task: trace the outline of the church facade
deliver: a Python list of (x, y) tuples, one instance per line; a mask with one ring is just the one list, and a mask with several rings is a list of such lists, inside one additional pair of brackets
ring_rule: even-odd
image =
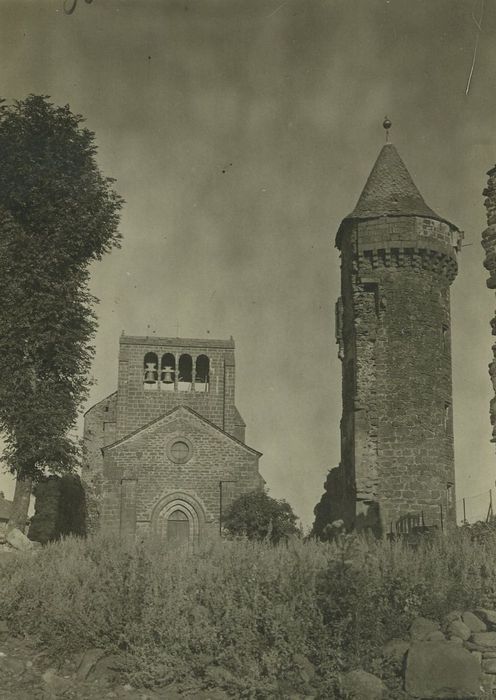
[(151, 534), (161, 538), (167, 547), (188, 545), (193, 548), (207, 537), (219, 535), (223, 513), (239, 495), (264, 487), (258, 464), (261, 453), (245, 444), (245, 424), (235, 405), (234, 340), (166, 338), (128, 336), (123, 334), (120, 339), (117, 391), (90, 408), (85, 415), (84, 430), (85, 457), (82, 478), (87, 494), (89, 529), (103, 528), (129, 541)]

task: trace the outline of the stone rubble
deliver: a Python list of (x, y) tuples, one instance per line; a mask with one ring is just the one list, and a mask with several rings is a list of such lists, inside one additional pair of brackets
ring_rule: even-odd
[[(493, 693), (496, 689), (496, 611), (483, 608), (477, 608), (473, 610), (461, 611), (453, 611), (444, 618), (441, 628), (436, 621), (420, 617), (413, 621), (410, 630), (410, 643), (406, 655), (405, 678), (405, 689), (411, 697), (426, 700), (430, 698), (476, 698), (493, 697)], [(445, 641), (428, 641), (433, 635), (436, 629), (445, 637)]]
[[(496, 612), (482, 607), (465, 611), (453, 611), (440, 622), (424, 617), (415, 618), (410, 626), (409, 639), (392, 639), (383, 646), (382, 656), (403, 668), (404, 678), (404, 693), (401, 697), (421, 700), (440, 699), (461, 700), (494, 698), (496, 694)], [(180, 700), (187, 697), (191, 700), (229, 700), (231, 696), (220, 687), (227, 670), (212, 665), (207, 675), (215, 687), (206, 691), (198, 685), (186, 689), (174, 683), (164, 688), (151, 690), (135, 688), (125, 682), (126, 657), (122, 654), (108, 654), (102, 649), (94, 648), (65, 659), (56, 667), (46, 653), (37, 651), (28, 638), (11, 636), (6, 620), (0, 620), (0, 697), (4, 700), (54, 700), (58, 698), (71, 698), (79, 700), (102, 700), (107, 697), (125, 700)], [(342, 674), (341, 684), (347, 700), (392, 700), (384, 681), (360, 668)], [(312, 686), (318, 679), (318, 671), (305, 656), (296, 654), (293, 660), (295, 670), (308, 689), (302, 694), (281, 686), (282, 697), (298, 700), (310, 700), (315, 697)]]
[[(488, 288), (492, 290), (496, 290), (496, 165), (487, 173), (488, 177), (487, 187), (482, 191), (485, 198), (484, 205), (486, 209), (488, 228), (483, 231), (482, 236), (482, 246), (485, 252), (485, 258), (483, 265), (489, 273), (489, 277), (486, 282)], [(493, 387), (494, 394), (496, 394), (496, 343), (492, 345), (493, 359), (489, 365), (489, 373)], [(490, 401), (490, 419), (492, 427), (492, 442), (496, 442), (496, 395)], [(492, 335), (496, 335), (496, 316), (490, 322), (492, 330)]]
[[(26, 637), (15, 637), (10, 634), (5, 620), (0, 620), (0, 696), (1, 700), (86, 700), (104, 700), (112, 698), (119, 700), (187, 700), (229, 700), (236, 697), (214, 684), (216, 680), (221, 683), (230, 672), (219, 666), (212, 666), (208, 676), (213, 688), (203, 689), (201, 681), (192, 680), (188, 683), (173, 683), (163, 688), (148, 689), (134, 687), (125, 680), (126, 659), (123, 654), (107, 654), (103, 649), (91, 648), (80, 654), (68, 655), (56, 666), (46, 653), (37, 651), (33, 641)], [(280, 696), (292, 700), (315, 700), (316, 696), (311, 683), (316, 676), (316, 669), (306, 657), (298, 654), (293, 658), (300, 677), (307, 685), (307, 691), (297, 693), (289, 685), (287, 692)]]

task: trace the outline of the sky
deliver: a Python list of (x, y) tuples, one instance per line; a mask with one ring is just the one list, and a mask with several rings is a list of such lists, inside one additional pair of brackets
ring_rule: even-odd
[[(494, 68), (496, 64), (496, 2), (486, 2), (470, 90), (465, 93), (473, 56), (481, 4), (468, 0), (94, 0), (91, 4), (78, 0), (73, 14), (64, 14), (62, 0), (2, 0), (0, 7), (0, 96), (9, 101), (41, 93), (85, 116), (87, 127), (96, 132), (99, 165), (126, 201), (121, 223), (122, 247), (92, 267), (91, 290), (99, 299), (93, 388), (86, 408), (116, 389), (119, 334), (225, 338), (234, 337), (236, 344), (236, 403), (247, 424), (247, 444), (264, 453), (260, 466), (271, 496), (287, 499), (308, 527), (328, 470), (339, 463), (339, 422), (341, 414), (341, 369), (334, 337), (334, 305), (339, 293), (339, 258), (333, 242), (340, 222), (354, 207), (384, 140), (382, 122), (386, 113), (393, 122), (391, 137), (429, 206), (465, 231), (459, 274), (452, 288), (452, 336), (457, 499), (467, 497), (467, 509), (485, 511), (488, 490), (495, 485), (495, 449), (490, 442), (489, 403), (492, 391), (487, 370), (493, 340), (488, 322), (494, 314), (494, 293), (487, 289), (480, 237), (486, 225), (482, 191), (496, 156)], [(8, 477), (0, 477), (0, 485), (9, 496), (13, 489)]]

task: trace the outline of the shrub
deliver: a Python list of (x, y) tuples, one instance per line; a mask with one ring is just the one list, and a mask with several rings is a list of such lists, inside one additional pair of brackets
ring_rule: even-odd
[[(392, 637), (405, 637), (412, 620), (420, 614), (441, 620), (448, 610), (479, 606), (496, 607), (496, 538), (474, 543), (469, 532), (461, 530), (447, 536), (440, 536), (420, 544), (415, 550), (398, 542), (392, 543), (341, 534), (330, 544), (295, 538), (275, 547), (266, 542), (218, 541), (193, 556), (166, 553), (153, 541), (128, 550), (110, 538), (64, 539), (27, 555), (17, 555), (0, 564), (1, 585), (0, 616), (7, 619), (11, 630), (33, 635), (54, 658), (94, 646), (125, 654), (128, 682), (147, 687), (194, 682), (204, 688), (219, 686), (239, 698), (288, 697), (289, 690), (339, 700), (339, 673), (358, 667), (380, 675), (390, 687), (391, 697), (399, 699), (401, 669), (382, 660), (381, 645)], [(318, 679), (311, 688), (298, 671), (295, 658), (304, 656), (318, 668)]]
[(232, 503), (223, 519), (223, 526), (226, 532), (236, 536), (244, 536), (251, 540), (268, 540), (274, 544), (300, 533), (296, 525), (298, 517), (293, 513), (291, 506), (285, 501), (273, 499), (265, 491), (257, 490), (240, 496)]

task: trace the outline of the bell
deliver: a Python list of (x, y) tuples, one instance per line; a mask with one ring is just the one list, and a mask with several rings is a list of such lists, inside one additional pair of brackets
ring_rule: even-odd
[(156, 373), (155, 369), (156, 365), (153, 363), (146, 363), (145, 374), (144, 382), (150, 384), (151, 384), (155, 383), (156, 379), (155, 378)]
[(162, 369), (162, 381), (165, 383), (173, 383), (173, 379), (172, 375), (173, 371), (171, 366), (167, 366), (166, 367)]

